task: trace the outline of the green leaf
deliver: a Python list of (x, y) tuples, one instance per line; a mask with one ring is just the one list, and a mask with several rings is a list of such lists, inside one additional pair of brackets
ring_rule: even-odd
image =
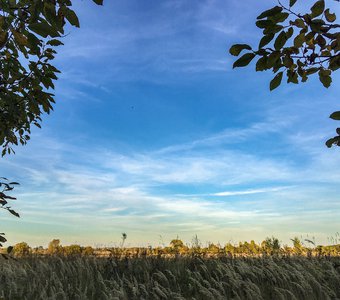
[(259, 48), (261, 48), (268, 44), (274, 37), (276, 35), (272, 34), (267, 34), (269, 35), (264, 35), (261, 39), (259, 44)]
[(79, 20), (75, 12), (72, 10), (68, 8), (67, 7), (66, 12), (65, 16), (66, 18), (70, 23), (70, 24), (79, 28), (80, 26)]
[(22, 46), (26, 46), (28, 43), (27, 37), (24, 35), (16, 31), (17, 30), (12, 30), (12, 33), (14, 37), (17, 44)]
[(325, 143), (328, 148), (331, 148), (333, 144), (334, 144), (338, 141), (337, 140), (336, 138), (331, 138), (327, 140), (326, 143)]
[(340, 111), (335, 111), (337, 112), (333, 112), (330, 116), (331, 119), (336, 120), (340, 120)]
[(0, 34), (0, 49), (4, 47), (6, 45), (8, 38), (8, 32), (6, 31), (1, 31)]
[(311, 17), (314, 18), (322, 14), (325, 8), (325, 2), (324, 0), (320, 0), (316, 2), (311, 8)]
[(276, 39), (274, 45), (275, 50), (279, 50), (282, 49), (285, 44), (287, 40), (287, 39), (285, 31), (281, 31), (277, 38)]
[(258, 20), (260, 21), (256, 21), (256, 23), (255, 23), (258, 28), (262, 28), (261, 29), (270, 27), (275, 26), (275, 22), (274, 24), (271, 20)]
[(287, 54), (284, 58), (283, 63), (285, 67), (290, 68), (291, 68), (291, 67), (294, 63), (293, 59), (288, 55)]
[(5, 206), (8, 202), (1, 197), (0, 198), (0, 205), (4, 206), (4, 204)]
[(72, 25), (78, 27), (80, 27), (79, 20), (75, 12), (71, 9), (66, 6), (62, 6), (60, 9), (60, 13), (65, 16), (65, 17), (69, 22)]
[(287, 40), (291, 38), (294, 32), (294, 31), (293, 27), (290, 27), (286, 33), (286, 36)]
[(324, 75), (320, 75), (320, 72), (319, 74), (319, 79), (321, 83), (322, 83), (324, 87), (328, 88), (331, 85), (332, 79), (330, 76)]
[(55, 4), (50, 3), (46, 2), (44, 4), (44, 10), (43, 8), (44, 15), (47, 21), (53, 26), (58, 26), (58, 18), (56, 14), (56, 9)]
[(232, 46), (229, 51), (231, 55), (236, 56), (238, 56), (242, 50), (246, 50), (244, 49), (250, 50), (252, 49), (249, 45), (245, 44), (236, 44)]
[(315, 40), (318, 45), (323, 49), (324, 46), (325, 48), (326, 43), (327, 43), (324, 37), (320, 34), (320, 36), (319, 34)]
[(298, 18), (296, 20), (292, 21), (290, 21), (291, 26), (292, 25), (296, 25), (295, 26), (303, 29), (306, 28), (306, 24), (305, 23), (302, 19)]
[(294, 40), (294, 47), (299, 48), (303, 45), (306, 40), (305, 34), (303, 33), (301, 33), (295, 37)]
[(262, 19), (266, 17), (272, 16), (279, 13), (283, 10), (283, 8), (279, 6), (276, 6), (272, 8), (261, 13), (257, 18), (258, 19)]
[(49, 35), (53, 35), (52, 31), (55, 31), (52, 27), (47, 24), (49, 23), (43, 22), (39, 23), (35, 23), (28, 25), (29, 29), (41, 36), (45, 38)]
[(289, 5), (291, 7), (298, 1), (296, 0), (290, 0)]
[(309, 75), (316, 73), (318, 70), (319, 72), (319, 68), (313, 67), (312, 68), (306, 69), (306, 74)]
[(297, 72), (293, 71), (292, 71), (288, 69), (287, 72), (287, 83), (291, 83), (289, 82), (296, 84), (298, 84), (298, 76)]
[(11, 209), (8, 209), (9, 212), (13, 215), (17, 217), (20, 217), (20, 215), (15, 211)]
[(319, 78), (321, 82), (325, 88), (329, 88), (332, 82), (331, 71), (329, 70), (321, 69), (319, 72)]
[(51, 39), (53, 40), (49, 40), (46, 44), (53, 46), (65, 45), (62, 43), (62, 42), (56, 39)]
[(340, 67), (340, 56), (336, 56), (338, 57), (334, 57), (330, 59), (329, 68), (330, 69), (333, 71), (335, 71), (339, 69)]
[(98, 5), (103, 5), (103, 0), (93, 0), (93, 2), (94, 2)]
[(308, 35), (305, 36), (305, 40), (308, 45), (313, 45), (314, 38), (315, 34), (316, 33), (312, 31), (306, 34)]
[(235, 62), (234, 61), (233, 68), (239, 67), (243, 67), (248, 65), (252, 60), (255, 56), (255, 54), (253, 53), (246, 53), (237, 60)]
[(273, 25), (275, 26), (271, 26), (265, 29), (264, 29), (263, 33), (265, 34), (269, 34), (274, 33), (274, 34), (278, 32), (284, 28), (282, 25)]
[(322, 25), (326, 24), (325, 23), (322, 19), (315, 19), (311, 21), (310, 26), (311, 30), (314, 32), (318, 33), (322, 33), (322, 29), (321, 31)]
[(279, 51), (275, 51), (271, 53), (268, 58), (267, 62), (267, 66), (268, 68), (272, 68), (277, 62), (280, 59), (281, 55)]
[(333, 14), (329, 12), (331, 11), (327, 8), (325, 11), (325, 17), (327, 21), (332, 23), (333, 22), (336, 20), (336, 15), (334, 12)]
[(267, 58), (268, 57), (264, 56), (262, 57), (257, 61), (256, 66), (256, 71), (263, 71), (267, 69)]
[(269, 19), (273, 22), (275, 23), (279, 23), (283, 22), (288, 18), (289, 14), (290, 13), (282, 12), (280, 13), (279, 13), (275, 15), (268, 18)]
[(37, 53), (39, 51), (39, 47), (41, 43), (41, 42), (37, 37), (35, 34), (29, 32), (27, 35), (28, 39), (28, 46), (32, 52)]
[(270, 91), (271, 91), (278, 87), (281, 83), (283, 75), (283, 72), (278, 72), (280, 73), (277, 73), (275, 77), (271, 80), (270, 85)]

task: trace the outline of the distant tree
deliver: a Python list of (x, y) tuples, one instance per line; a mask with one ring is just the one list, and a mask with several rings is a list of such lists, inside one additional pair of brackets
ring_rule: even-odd
[(254, 240), (251, 240), (250, 244), (249, 245), (249, 249), (251, 254), (258, 254), (259, 252), (259, 247), (260, 249), (259, 245), (256, 244)]
[(235, 251), (235, 247), (229, 242), (225, 245), (224, 249), (226, 254), (230, 255), (230, 256), (234, 255)]
[(53, 239), (48, 245), (47, 253), (51, 255), (58, 255), (62, 254), (63, 250), (62, 246), (60, 244), (60, 240), (58, 239)]
[(82, 249), (80, 245), (73, 244), (73, 245), (66, 246), (62, 247), (62, 251), (65, 256), (80, 256), (82, 253)]
[(298, 255), (302, 255), (304, 251), (303, 246), (300, 239), (298, 237), (294, 237), (294, 238), (290, 240), (293, 242), (293, 248), (294, 254)]
[(262, 249), (266, 254), (275, 255), (279, 254), (281, 246), (280, 247), (280, 243), (278, 239), (274, 237), (270, 238), (268, 237), (261, 243), (261, 247)]
[(170, 246), (174, 248), (180, 248), (184, 247), (184, 245), (183, 241), (177, 238), (175, 239), (174, 239), (170, 242)]
[(40, 246), (32, 248), (32, 254), (37, 255), (41, 255), (45, 254), (45, 250), (44, 250), (43, 246)]
[(215, 255), (219, 253), (220, 249), (218, 246), (212, 243), (210, 243), (208, 247), (208, 252)]
[(86, 247), (82, 249), (82, 255), (85, 256), (90, 256), (94, 255), (94, 249), (90, 246), (86, 246)]
[(17, 243), (13, 248), (13, 254), (18, 257), (23, 257), (29, 255), (31, 249), (30, 249), (29, 245), (25, 242), (20, 242), (22, 243)]
[[(296, 12), (293, 7), (297, 0), (289, 0), (289, 4), (285, 5), (278, 0), (278, 5), (261, 13), (257, 18), (256, 25), (263, 30), (263, 36), (260, 41), (257, 49), (253, 49), (249, 44), (235, 44), (229, 50), (232, 55), (237, 56), (244, 50), (249, 50), (233, 63), (233, 68), (247, 66), (257, 56), (256, 71), (272, 70), (275, 74), (274, 78), (270, 82), (270, 90), (277, 88), (281, 83), (285, 72), (287, 82), (296, 84), (307, 81), (309, 76), (317, 73), (320, 81), (326, 89), (332, 84), (332, 73), (338, 70), (340, 66), (340, 34), (338, 30), (340, 25), (335, 23), (336, 19), (336, 14), (331, 12), (329, 8), (325, 8), (325, 0), (319, 0), (314, 3), (309, 12), (305, 13)], [(334, 145), (340, 146), (340, 128), (336, 128), (337, 136), (328, 139), (326, 143), (327, 147)], [(335, 111), (329, 117), (335, 120), (340, 120), (340, 111)]]

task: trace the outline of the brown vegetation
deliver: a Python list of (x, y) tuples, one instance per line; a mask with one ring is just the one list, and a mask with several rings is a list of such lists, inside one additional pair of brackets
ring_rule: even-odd
[[(50, 242), (47, 249), (40, 247), (31, 248), (27, 243), (23, 242), (14, 245), (12, 253), (15, 257), (22, 257), (31, 255), (36, 256), (43, 256), (47, 255), (67, 257), (72, 256), (85, 256), (127, 258), (152, 256), (153, 257), (176, 257), (180, 256), (211, 257), (221, 257), (225, 256), (232, 257), (252, 257), (275, 256), (305, 256), (309, 257), (332, 256), (340, 256), (340, 244), (324, 246), (315, 246), (312, 241), (306, 240), (312, 247), (305, 246), (302, 241), (296, 237), (292, 240), (293, 246), (286, 245), (282, 246), (277, 238), (272, 237), (266, 239), (258, 245), (255, 241), (245, 242), (240, 242), (237, 244), (226, 243), (224, 246), (211, 243), (204, 247), (197, 242), (190, 247), (186, 245), (178, 238), (171, 241), (169, 246), (165, 247), (116, 247), (112, 247), (94, 248), (90, 246), (83, 247), (75, 244), (66, 246), (62, 246), (59, 239), (55, 239)], [(6, 253), (5, 249), (3, 249), (2, 253)]]

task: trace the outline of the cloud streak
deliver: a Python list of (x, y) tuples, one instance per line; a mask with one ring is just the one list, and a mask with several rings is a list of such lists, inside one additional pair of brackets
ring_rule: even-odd
[[(241, 232), (244, 226), (259, 226), (259, 234), (265, 234), (265, 224), (272, 223), (274, 227), (288, 218), (297, 225), (297, 215), (309, 208), (310, 212), (305, 214), (305, 222), (312, 222), (313, 216), (318, 213), (321, 219), (328, 214), (327, 200), (330, 208), (336, 201), (332, 193), (328, 194), (321, 206), (318, 198), (328, 190), (327, 185), (314, 192), (312, 187), (316, 179), (313, 175), (316, 171), (326, 176), (323, 181), (337, 180), (336, 176), (327, 173), (328, 165), (325, 157), (313, 157), (313, 162), (306, 170), (302, 170), (280, 159), (263, 158), (235, 150), (215, 149), (208, 152), (196, 143), (194, 147), (186, 148), (179, 145), (173, 146), (171, 151), (145, 151), (126, 153), (113, 152), (107, 149), (85, 149), (44, 138), (44, 144), (34, 142), (27, 147), (33, 155), (27, 160), (19, 153), (13, 161), (3, 162), (4, 171), (9, 172), (9, 169), (26, 170), (25, 177), (18, 178), (25, 188), (25, 192), (17, 194), (20, 200), (17, 205), (26, 223), (52, 225), (59, 229), (59, 233), (67, 240), (73, 226), (79, 227), (88, 220), (92, 220), (94, 228), (100, 230), (101, 226), (107, 226), (132, 231), (145, 230), (154, 235), (179, 231), (186, 235), (195, 231), (205, 235), (209, 227), (218, 232), (222, 228), (229, 230), (238, 227)], [(204, 186), (210, 193), (193, 193), (197, 185)], [(252, 128), (243, 130), (248, 134), (254, 134)], [(84, 163), (90, 160), (95, 167)], [(153, 230), (157, 223), (158, 233)], [(220, 201), (226, 197), (231, 201)], [(270, 181), (272, 187), (258, 187), (267, 186)], [(213, 141), (214, 137), (204, 140)], [(183, 187), (186, 192), (179, 192)], [(11, 174), (17, 179), (17, 174)], [(76, 155), (77, 161), (72, 160)]]
[(263, 193), (267, 193), (281, 191), (290, 187), (275, 187), (273, 188), (254, 189), (249, 190), (237, 191), (227, 191), (215, 193), (210, 194), (211, 196), (226, 197), (230, 196), (249, 195)]

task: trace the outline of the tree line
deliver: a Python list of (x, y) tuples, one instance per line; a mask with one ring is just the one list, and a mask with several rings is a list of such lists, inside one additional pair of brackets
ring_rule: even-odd
[[(307, 239), (303, 240), (296, 237), (291, 240), (292, 246), (284, 245), (275, 237), (267, 238), (258, 244), (254, 240), (241, 242), (237, 244), (233, 244), (229, 242), (224, 245), (211, 243), (204, 247), (199, 243), (194, 243), (188, 246), (180, 239), (173, 239), (168, 246), (162, 247), (105, 247), (95, 248), (91, 246), (82, 246), (75, 244), (66, 246), (62, 246), (59, 239), (54, 239), (49, 243), (47, 249), (41, 246), (37, 247), (31, 247), (25, 242), (18, 243), (10, 248), (11, 255), (15, 257), (38, 256), (59, 256), (63, 257), (82, 256), (113, 257), (119, 258), (130, 257), (146, 257), (150, 256), (169, 257), (187, 256), (214, 257), (226, 256), (231, 257), (251, 257), (274, 256), (305, 256), (309, 257), (328, 256), (340, 256), (340, 244), (329, 245), (325, 246), (321, 245), (317, 245), (311, 240)], [(2, 252), (8, 252), (5, 248)]]

